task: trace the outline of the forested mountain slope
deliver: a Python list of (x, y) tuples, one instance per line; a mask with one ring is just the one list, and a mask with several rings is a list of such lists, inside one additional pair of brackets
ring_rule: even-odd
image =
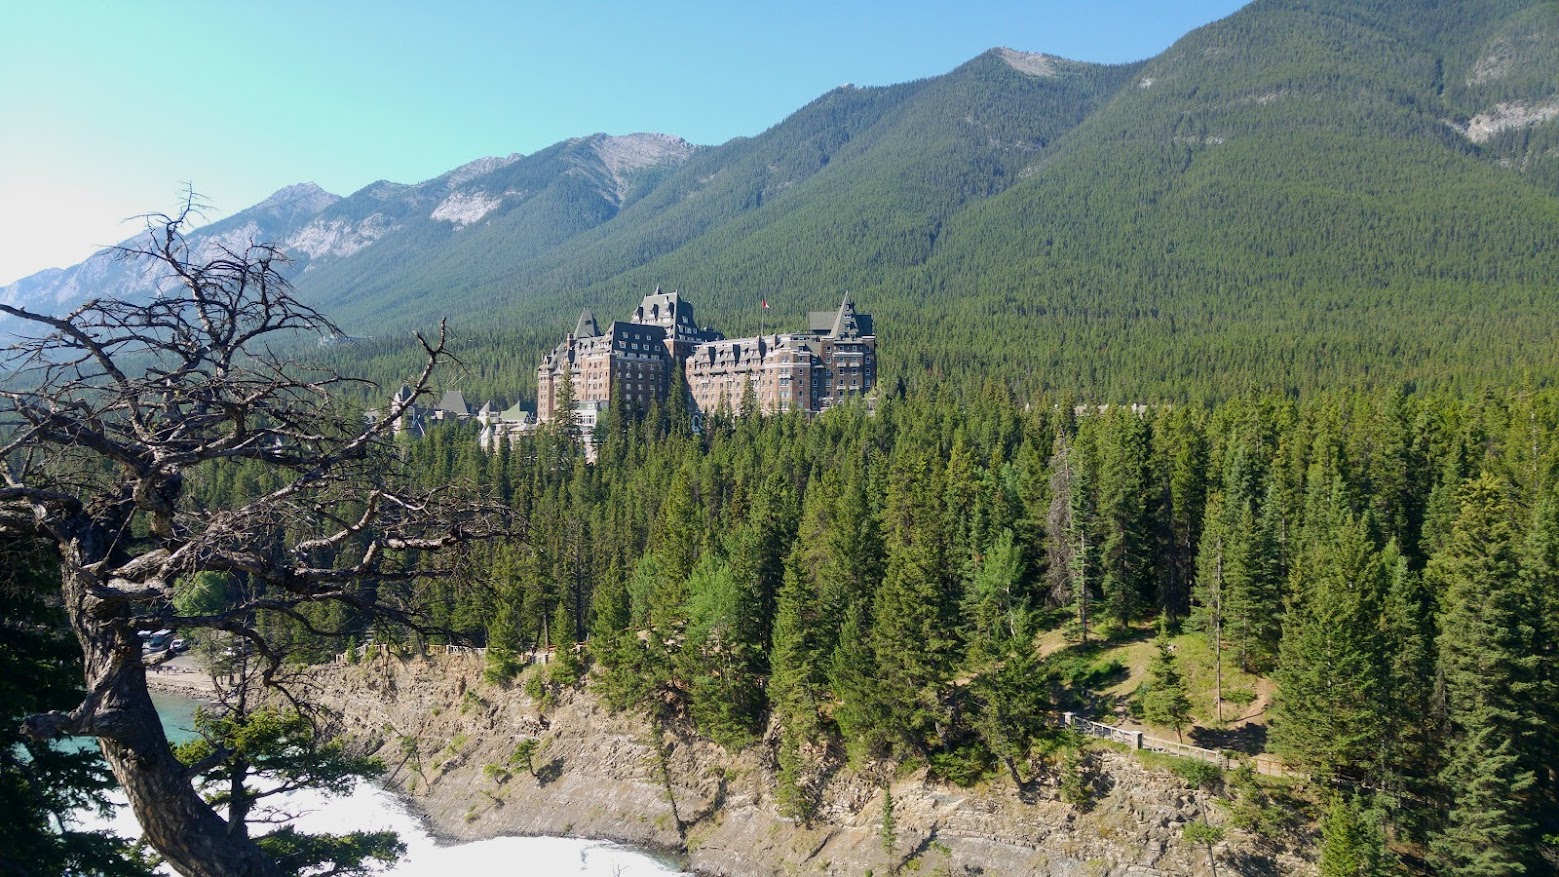
[[(332, 261), (299, 278), (297, 283), (331, 309), (367, 331), (467, 310), (483, 303), (487, 289), (513, 289), (521, 265), (616, 217), (621, 209), (653, 189), (665, 175), (699, 150), (678, 138), (652, 134), (611, 137), (599, 134), (562, 142), (528, 157), (496, 160), (482, 173), (441, 186), (445, 176), (413, 188), (380, 182), (339, 204), (345, 223), (379, 216), (378, 225), (392, 227), (360, 253)], [(431, 198), (417, 190), (434, 188)]]
[[(1120, 398), (1139, 392), (1194, 394), (1209, 379), (1295, 386), (1354, 381), (1366, 375), (1381, 380), (1498, 379), (1514, 368), (1554, 369), (1543, 344), (1559, 326), (1553, 295), (1559, 249), (1559, 202), (1539, 163), (1527, 164), (1528, 176), (1456, 130), (1457, 121), (1487, 110), (1490, 101), (1559, 90), (1551, 65), (1508, 64), (1512, 82), (1486, 73), (1512, 26), (1542, 34), (1550, 58), (1559, 57), (1559, 9), (1550, 4), (1411, 4), (1263, 2), (1190, 35), (1151, 63), (1103, 109), (1072, 132), (1024, 183), (951, 222), (935, 257), (896, 283), (900, 297), (942, 303), (937, 319), (908, 330), (929, 364), (985, 364), (968, 353), (994, 344), (1056, 387), (1087, 386)], [(892, 293), (880, 325), (913, 320), (920, 307), (894, 314)], [(1551, 126), (1518, 132), (1538, 140)]]
[[(396, 297), (397, 284), (408, 284), (412, 300), (436, 288), (442, 302), (454, 302), (459, 293), (496, 273), (504, 277), (516, 261), (552, 247), (611, 218), (699, 149), (681, 139), (653, 133), (614, 137), (598, 134), (559, 143), (533, 155), (480, 158), (417, 185), (380, 180), (343, 199), (309, 183), (285, 187), (258, 205), (188, 233), (188, 244), (203, 260), (223, 249), (239, 252), (252, 243), (276, 244), (289, 258), (288, 272), (294, 281), (316, 291), (330, 311), (354, 315), (353, 331), (383, 326), (407, 305)], [(91, 297), (113, 295), (136, 300), (155, 295), (158, 277), (147, 275), (143, 264), (122, 260), (110, 247), (71, 269), (44, 271), (0, 289), (0, 301), (61, 313)], [(121, 249), (145, 246), (145, 237), (136, 235), (121, 243)], [(202, 220), (198, 193), (189, 217), (193, 224)]]
[(550, 343), (582, 304), (621, 311), (658, 282), (693, 294), (702, 319), (735, 333), (757, 329), (759, 298), (771, 301), (768, 325), (784, 324), (846, 288), (878, 316), (887, 378), (982, 381), (988, 378), (1112, 399), (1211, 397), (1249, 386), (1300, 389), (1343, 384), (1487, 386), (1523, 372), (1547, 380), (1559, 371), (1551, 339), (1559, 329), (1554, 294), (1559, 265), (1559, 7), (1538, 1), (1384, 4), (1373, 0), (1263, 1), (1190, 34), (1143, 65), (1101, 68), (993, 51), (942, 77), (883, 89), (839, 89), (759, 137), (701, 153), (622, 215), (552, 250), (483, 302), (506, 316), (472, 338), (475, 389), (508, 395), (525, 382), (534, 350)]
[[(1516, 387), (1473, 395), (1384, 391), (1246, 395), (1218, 403), (1075, 408), (1066, 398), (911, 391), (820, 415), (712, 417), (700, 435), (662, 409), (612, 411), (593, 465), (557, 422), (494, 454), (480, 450), (470, 425), (447, 424), (405, 445), (405, 463), (421, 485), (477, 485), (528, 523), (524, 538), (473, 550), (469, 576), (383, 584), (429, 610), (437, 641), (486, 646), (484, 686), (465, 696), (501, 698), (531, 651), (557, 643), (557, 660), (527, 672), (517, 686), (546, 708), (579, 686), (656, 726), (655, 740), (713, 740), (699, 762), (732, 777), (748, 757), (762, 762), (754, 800), (813, 832), (799, 859), (810, 869), (857, 874), (810, 858), (834, 829), (888, 822), (846, 789), (911, 777), (952, 810), (996, 789), (1022, 800), (997, 826), (1070, 823), (1068, 841), (1129, 837), (1142, 825), (1173, 825), (1141, 811), (1108, 829), (1089, 828), (1090, 750), (1052, 728), (1063, 712), (1138, 722), (1153, 736), (1280, 762), (1307, 778), (1260, 782), (1250, 768), (1222, 772), (1204, 762), (1157, 761), (1224, 799), (1204, 811), (1235, 844), (1206, 851), (1235, 873), (1550, 875), (1559, 861), (1559, 712), (1559, 392)], [(191, 483), (202, 505), (269, 484), (252, 466)], [(285, 616), (263, 629), (319, 662), (341, 647)], [(363, 619), (318, 611), (311, 624), (366, 635)], [(374, 641), (419, 650), (418, 634), (377, 628)], [(481, 801), (473, 784), (462, 784), (456, 813)], [(451, 743), (441, 758), (465, 757), (463, 731)], [(671, 823), (689, 847), (710, 838)], [(448, 699), (446, 713), (493, 713)], [(507, 754), (488, 746), (467, 771)], [(1154, 618), (1166, 619), (1160, 642), (1150, 643)], [(576, 769), (570, 749), (546, 749)]]
[[(466, 388), (479, 396), (528, 396), (533, 364), (587, 305), (616, 317), (657, 284), (689, 293), (702, 321), (734, 334), (794, 325), (847, 290), (878, 319), (885, 379), (979, 382), (994, 376), (1017, 385), (1115, 399), (1216, 397), (1245, 386), (1302, 389), (1340, 384), (1490, 386), (1522, 373), (1544, 382), (1559, 374), (1559, 306), (1559, 8), (1546, 0), (1261, 0), (1141, 63), (1108, 67), (995, 49), (942, 76), (885, 87), (839, 87), (759, 135), (704, 149), (664, 135), (578, 138), (523, 158), (485, 159), (416, 186), (382, 183), (325, 204), (278, 235), (298, 261), (300, 292), (375, 344), (335, 354), (389, 381), (398, 371), (405, 330), (450, 314), (471, 371)], [(0, 293), (45, 300), (61, 279), (50, 271)]]
[[(583, 304), (611, 314), (626, 313), (646, 290), (660, 283), (690, 292), (703, 320), (733, 331), (756, 330), (758, 300), (768, 296), (774, 308), (770, 328), (779, 320), (804, 321), (804, 311), (833, 301), (839, 288), (867, 286), (930, 257), (943, 223), (965, 206), (1009, 186), (1027, 164), (1117, 88), (1133, 68), (1111, 68), (996, 49), (942, 77), (875, 89), (845, 86), (826, 94), (758, 137), (741, 139), (698, 153), (616, 217), (549, 250), (527, 253), (508, 250), (462, 261), (459, 270), (439, 262), (444, 281), (431, 280), (426, 270), (384, 278), (399, 308), (392, 317), (398, 325), (424, 325), (446, 312), (496, 310), (503, 319), (488, 321), (491, 345), (510, 350), (546, 347)], [(337, 297), (324, 283), (338, 275), (301, 278), (302, 292), (329, 303), (349, 322), (370, 318), (380, 299), (368, 296)], [(507, 266), (501, 276), (482, 267), (496, 259)]]

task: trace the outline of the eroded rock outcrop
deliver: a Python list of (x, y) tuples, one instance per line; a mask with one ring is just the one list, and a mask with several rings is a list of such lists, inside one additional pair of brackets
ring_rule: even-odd
[[(1218, 810), (1171, 773), (1149, 770), (1128, 754), (1105, 751), (1095, 755), (1096, 801), (1085, 811), (1061, 801), (1055, 777), (1042, 777), (1020, 792), (1006, 777), (969, 790), (934, 782), (921, 770), (896, 776), (839, 770), (825, 783), (819, 817), (806, 826), (777, 812), (772, 752), (761, 744), (735, 756), (706, 740), (672, 730), (658, 731), (637, 715), (611, 713), (589, 692), (565, 688), (543, 703), (516, 687), (482, 685), (480, 660), (472, 657), (380, 658), (357, 665), (342, 664), (320, 670), (319, 697), (342, 714), (349, 736), (389, 764), (391, 784), (405, 790), (435, 830), (457, 840), (531, 834), (590, 836), (678, 853), (700, 874), (760, 877), (806, 873), (828, 875), (886, 874), (903, 865), (923, 874), (1021, 874), (1108, 877), (1210, 874), (1205, 850), (1184, 841), (1181, 829), (1208, 809), (1219, 822)], [(1218, 846), (1219, 873), (1310, 874), (1314, 869), (1301, 859), (1264, 850), (1238, 830)], [(883, 843), (884, 785), (893, 797), (893, 851)], [(527, 739), (537, 741), (528, 766), (513, 757)]]

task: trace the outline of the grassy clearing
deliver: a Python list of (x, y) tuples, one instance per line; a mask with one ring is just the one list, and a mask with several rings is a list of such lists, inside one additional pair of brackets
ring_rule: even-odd
[[(1173, 728), (1148, 725), (1132, 714), (1132, 702), (1146, 678), (1156, 652), (1153, 627), (1146, 625), (1110, 632), (1110, 639), (1087, 646), (1066, 641), (1062, 629), (1047, 631), (1035, 640), (1056, 683), (1058, 704), (1101, 721), (1123, 719), (1153, 735), (1171, 740), (1178, 739)], [(1180, 740), (1210, 748), (1260, 752), (1264, 748), (1266, 723), (1274, 685), (1271, 680), (1241, 671), (1227, 650), (1223, 659), (1223, 700), (1221, 721), (1216, 707), (1217, 673), (1208, 635), (1195, 630), (1172, 637), (1171, 645), (1192, 706), (1192, 725), (1182, 729)]]
[(1245, 672), (1236, 665), (1227, 649), (1223, 657), (1223, 720), (1219, 722), (1215, 705), (1216, 679), (1216, 664), (1208, 636), (1202, 632), (1189, 632), (1176, 637), (1172, 640), (1179, 669), (1184, 676), (1196, 724), (1212, 728), (1227, 727), (1247, 719), (1251, 722), (1264, 724), (1272, 687), (1268, 679)]

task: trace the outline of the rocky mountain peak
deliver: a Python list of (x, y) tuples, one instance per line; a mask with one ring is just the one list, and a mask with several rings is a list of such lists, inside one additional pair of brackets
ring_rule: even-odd
[(679, 137), (658, 133), (636, 133), (622, 136), (599, 135), (594, 144), (594, 149), (603, 162), (614, 175), (633, 170), (686, 160), (698, 148)]
[(516, 152), (503, 157), (491, 156), (482, 157), (460, 166), (436, 179), (442, 180), (449, 189), (458, 187), (471, 180), (514, 163), (525, 157), (520, 153)]
[(1038, 77), (1051, 77), (1058, 74), (1060, 64), (1065, 63), (1065, 59), (1042, 53), (1030, 53), (1003, 47), (995, 50), (997, 57), (1019, 72)]
[(258, 210), (271, 210), (279, 208), (310, 213), (317, 212), (339, 201), (340, 197), (325, 190), (313, 182), (304, 182), (283, 187), (252, 208)]

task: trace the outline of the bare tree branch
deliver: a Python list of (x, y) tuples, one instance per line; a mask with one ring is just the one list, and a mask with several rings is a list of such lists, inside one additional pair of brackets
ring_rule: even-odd
[[(281, 271), (286, 256), (270, 244), (216, 246), (196, 255), (183, 234), (200, 207), (192, 194), (178, 215), (149, 215), (145, 238), (116, 255), (166, 273), (168, 284), (151, 302), (98, 298), (61, 317), (0, 303), (0, 311), (36, 328), (0, 354), (10, 379), (0, 390), (0, 533), (46, 534), (60, 553), (63, 602), (83, 650), (89, 693), (75, 708), (30, 717), (25, 727), (32, 736), (97, 735), (153, 845), (183, 873), (275, 874), (275, 869), (243, 833), (234, 833), (191, 788), (192, 773), (173, 758), (146, 693), (139, 632), (170, 626), (217, 631), (244, 643), (255, 662), (254, 683), (297, 705), (282, 648), (263, 635), (265, 619), (281, 619), (314, 636), (339, 634), (310, 607), (336, 605), (362, 620), (426, 632), (427, 617), (386, 585), (461, 572), (461, 545), (519, 529), (501, 504), (455, 488), (417, 489), (393, 444), (394, 427), (430, 389), (435, 370), (452, 359), (444, 325), (434, 338), (417, 335), (423, 359), (402, 395), (370, 423), (338, 398), (341, 390), (372, 385), (331, 371), (302, 368), (281, 352), (312, 334), (340, 335), (335, 323), (295, 298)], [(221, 507), (197, 507), (188, 484), (239, 464), (265, 471), (266, 489)], [(244, 595), (216, 609), (179, 613), (172, 603), (178, 582), (201, 572), (227, 573), (244, 582)]]

